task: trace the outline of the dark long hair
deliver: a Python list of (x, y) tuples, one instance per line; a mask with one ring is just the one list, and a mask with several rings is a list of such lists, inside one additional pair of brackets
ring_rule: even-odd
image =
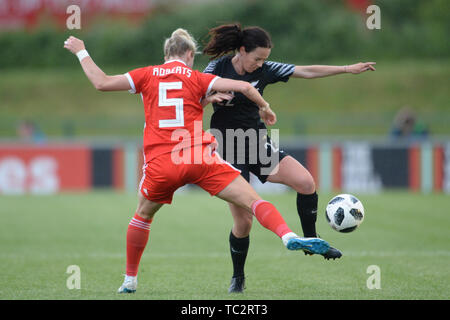
[(203, 50), (203, 53), (212, 56), (211, 60), (231, 52), (233, 52), (243, 46), (244, 46), (246, 52), (250, 52), (259, 47), (268, 48), (272, 48), (273, 46), (269, 33), (260, 27), (247, 27), (243, 29), (239, 23), (222, 25), (209, 30), (208, 34), (211, 38)]

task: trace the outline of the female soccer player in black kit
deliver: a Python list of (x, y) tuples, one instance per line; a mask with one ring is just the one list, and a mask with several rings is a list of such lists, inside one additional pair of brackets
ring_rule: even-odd
[[(213, 103), (214, 111), (211, 120), (210, 127), (213, 134), (221, 136), (222, 145), (219, 149), (224, 159), (240, 170), (244, 178), (249, 181), (251, 171), (263, 183), (267, 181), (287, 185), (297, 192), (297, 209), (303, 232), (305, 237), (317, 237), (315, 225), (317, 216), (318, 198), (313, 178), (307, 169), (295, 159), (273, 145), (266, 133), (266, 126), (260, 119), (257, 106), (243, 95), (236, 93), (232, 99), (222, 103)], [(263, 28), (255, 27), (241, 28), (240, 24), (228, 24), (214, 28), (209, 31), (210, 38), (202, 53), (212, 56), (212, 60), (204, 71), (222, 77), (250, 82), (262, 94), (267, 85), (281, 81), (286, 82), (291, 78), (315, 78), (347, 73), (357, 74), (369, 70), (375, 71), (374, 62), (360, 63), (344, 66), (328, 66), (320, 65), (304, 66), (266, 61), (271, 52), (272, 44), (270, 36)], [(229, 237), (231, 255), (233, 263), (233, 273), (229, 293), (243, 292), (245, 284), (244, 267), (249, 245), (249, 234), (252, 224), (252, 216), (233, 204), (229, 204), (234, 220), (243, 222), (238, 225), (234, 224)], [(246, 138), (244, 155), (235, 135), (227, 138), (227, 129), (242, 129)], [(331, 247), (324, 255), (325, 260), (339, 258), (343, 255), (338, 249)], [(275, 159), (277, 164), (268, 163), (267, 159)], [(251, 137), (256, 137), (256, 141), (251, 141)], [(268, 172), (268, 168), (275, 168)]]

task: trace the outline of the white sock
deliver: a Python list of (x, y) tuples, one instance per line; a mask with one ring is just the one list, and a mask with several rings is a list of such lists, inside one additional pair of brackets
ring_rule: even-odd
[(135, 282), (133, 281), (137, 281), (137, 276), (131, 276), (125, 275), (125, 282), (130, 281)]
[(296, 234), (292, 232), (290, 232), (286, 233), (286, 234), (281, 237), (283, 238), (281, 238), (284, 245), (287, 246), (288, 241), (293, 238), (298, 238), (298, 234), (297, 236)]

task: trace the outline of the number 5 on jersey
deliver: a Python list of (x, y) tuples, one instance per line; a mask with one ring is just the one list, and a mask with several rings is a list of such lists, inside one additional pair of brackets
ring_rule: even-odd
[(159, 82), (159, 107), (171, 107), (175, 106), (175, 110), (176, 118), (174, 119), (169, 119), (159, 120), (159, 128), (178, 127), (184, 127), (183, 98), (167, 98), (167, 91), (170, 90), (182, 89), (182, 82)]

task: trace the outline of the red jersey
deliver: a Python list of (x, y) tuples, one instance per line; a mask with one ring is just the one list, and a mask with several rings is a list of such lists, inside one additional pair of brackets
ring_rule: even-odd
[(207, 95), (213, 84), (220, 77), (210, 74), (206, 74), (190, 68), (183, 62), (179, 60), (171, 60), (162, 65), (139, 68), (131, 71), (126, 74), (131, 86), (130, 93), (140, 93), (144, 104), (145, 114), (144, 143), (144, 149), (145, 163), (159, 155), (201, 144), (210, 144), (215, 141), (213, 136), (204, 132), (202, 128), (203, 109), (200, 103), (201, 98)]

